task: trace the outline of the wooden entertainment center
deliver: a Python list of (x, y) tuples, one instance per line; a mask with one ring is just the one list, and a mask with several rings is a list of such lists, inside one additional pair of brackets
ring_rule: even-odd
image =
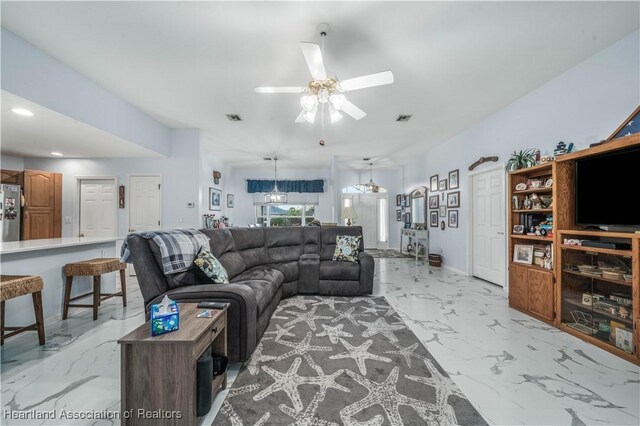
[[(509, 173), (509, 256), (509, 306), (514, 308), (636, 364), (640, 364), (639, 344), (640, 336), (640, 233), (581, 230), (575, 223), (576, 210), (574, 190), (576, 181), (576, 160), (640, 146), (640, 132), (613, 140), (591, 148), (557, 157), (555, 161)], [(608, 241), (617, 243), (625, 249), (588, 246), (586, 241)], [(523, 189), (523, 185), (517, 186), (527, 182), (532, 186)], [(616, 204), (613, 208), (632, 208)], [(522, 204), (529, 199), (526, 209)]]

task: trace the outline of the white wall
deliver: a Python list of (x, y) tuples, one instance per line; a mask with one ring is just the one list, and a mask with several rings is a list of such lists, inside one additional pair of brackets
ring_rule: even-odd
[[(225, 192), (225, 182), (229, 179), (224, 169), (224, 163), (214, 152), (207, 149), (201, 144), (199, 156), (199, 193), (200, 197), (199, 202), (199, 209), (200, 217), (206, 213), (215, 213), (217, 219), (226, 214), (227, 196)], [(221, 207), (221, 211), (209, 211), (209, 188), (216, 188), (222, 191)], [(219, 184), (214, 184), (213, 173), (214, 170), (222, 172), (222, 177), (219, 181)]]
[[(414, 185), (428, 185), (429, 177), (437, 173), (442, 180), (451, 170), (460, 169), (461, 207), (459, 211), (459, 228), (442, 231), (438, 228), (430, 228), (430, 251), (443, 254), (445, 264), (462, 271), (469, 271), (467, 236), (469, 228), (468, 166), (482, 156), (500, 156), (500, 162), (506, 161), (514, 150), (535, 147), (551, 154), (558, 141), (573, 142), (579, 149), (586, 148), (591, 143), (607, 138), (640, 103), (640, 32), (637, 31), (535, 90), (441, 145), (437, 146), (404, 167), (404, 182), (407, 193)], [(480, 101), (474, 99), (471, 93), (469, 102)]]
[(2, 155), (0, 158), (0, 168), (10, 170), (20, 171), (24, 170), (24, 159), (20, 157), (11, 156), (7, 155)]

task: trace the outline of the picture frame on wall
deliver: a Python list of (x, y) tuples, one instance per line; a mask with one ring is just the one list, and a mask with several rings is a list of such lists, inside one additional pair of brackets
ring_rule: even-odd
[(230, 208), (234, 208), (234, 195), (232, 194), (227, 194), (227, 207)]
[(435, 175), (430, 177), (430, 191), (435, 192), (439, 191), (438, 190), (438, 175)]
[(409, 195), (404, 195), (404, 201), (405, 207), (410, 207), (411, 205), (411, 196)]
[(513, 263), (518, 263), (530, 265), (533, 263), (533, 253), (534, 249), (533, 245), (528, 245), (514, 244)]
[(411, 222), (411, 213), (406, 211), (404, 219), (405, 225), (409, 224), (410, 226)]
[(438, 195), (434, 195), (429, 197), (429, 208), (432, 209), (437, 209), (439, 206), (439, 199)]
[(396, 220), (399, 222), (403, 221), (402, 220), (402, 210), (398, 209), (397, 211), (396, 209)]
[(397, 196), (396, 194), (396, 206), (398, 207), (402, 206), (403, 196), (402, 194), (398, 194)]
[(438, 188), (439, 191), (446, 191), (447, 189), (447, 179), (444, 179), (439, 181)]
[(447, 207), (450, 208), (456, 208), (460, 207), (460, 191), (456, 191), (448, 194), (447, 195)]
[(451, 228), (458, 228), (458, 210), (449, 210), (448, 213), (448, 226)]
[(446, 206), (442, 205), (440, 206), (439, 207), (439, 217), (446, 217)]
[(439, 226), (438, 225), (438, 212), (436, 211), (431, 211), (430, 214), (430, 226), (435, 227)]
[(448, 181), (449, 187), (449, 189), (458, 189), (459, 187), (459, 169), (455, 169), (457, 170), (450, 171), (448, 177), (449, 183)]
[(220, 211), (221, 209), (221, 205), (222, 191), (218, 189), (210, 187), (209, 190), (209, 210), (216, 211)]

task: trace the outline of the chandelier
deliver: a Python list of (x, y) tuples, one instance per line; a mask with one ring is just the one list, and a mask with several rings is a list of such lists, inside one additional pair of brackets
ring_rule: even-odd
[(372, 179), (372, 167), (373, 163), (369, 163), (370, 169), (370, 179), (368, 183), (366, 185), (367, 190), (373, 193), (375, 193), (379, 192), (379, 185), (375, 184)]
[(265, 193), (265, 204), (283, 204), (287, 203), (287, 198), (288, 198), (286, 193), (281, 193), (277, 186), (277, 163), (278, 159), (276, 155), (274, 158), (274, 186), (273, 190), (269, 193)]

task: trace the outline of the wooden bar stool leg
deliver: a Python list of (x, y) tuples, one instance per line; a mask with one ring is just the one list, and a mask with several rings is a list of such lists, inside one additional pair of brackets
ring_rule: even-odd
[(5, 301), (1, 301), (0, 304), (0, 345), (4, 345), (4, 337), (5, 317)]
[(71, 294), (73, 281), (73, 276), (68, 276), (66, 277), (65, 288), (64, 303), (63, 310), (63, 314), (62, 319), (66, 321), (68, 314), (69, 306)]
[(121, 290), (122, 292), (123, 306), (127, 306), (126, 284), (126, 271), (123, 269), (121, 269), (120, 272)]
[(43, 309), (41, 291), (36, 292), (32, 293), (33, 302), (37, 328), (38, 336), (40, 345), (45, 345), (45, 334), (43, 313)]
[(93, 277), (93, 320), (97, 320), (98, 316), (98, 309), (100, 304), (101, 282), (101, 275), (97, 275)]

